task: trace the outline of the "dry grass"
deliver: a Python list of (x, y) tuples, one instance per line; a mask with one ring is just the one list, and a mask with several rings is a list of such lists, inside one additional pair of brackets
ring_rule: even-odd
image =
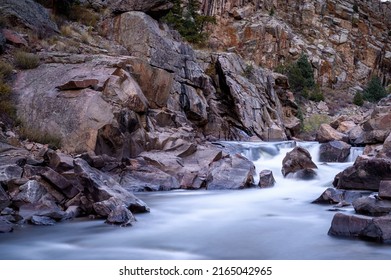
[(62, 25), (60, 29), (61, 35), (65, 36), (66, 37), (71, 37), (73, 33), (72, 27), (69, 25)]
[(33, 69), (39, 66), (40, 61), (38, 56), (32, 53), (28, 53), (23, 51), (17, 51), (14, 57), (16, 66), (21, 69)]
[(11, 65), (8, 63), (0, 60), (0, 80), (7, 79), (12, 73), (13, 69), (12, 65)]
[(93, 40), (92, 36), (86, 31), (82, 31), (80, 34), (80, 38), (83, 43), (88, 44), (92, 42)]
[(60, 137), (49, 133), (46, 133), (36, 129), (29, 128), (23, 125), (21, 125), (18, 130), (19, 136), (23, 139), (27, 139), (30, 141), (39, 143), (43, 144), (47, 144), (52, 148), (56, 149), (61, 148), (62, 144), (62, 141)]
[(10, 86), (5, 83), (0, 79), (0, 111), (1, 115), (6, 114), (10, 119), (14, 119), (16, 115), (16, 109), (13, 101), (12, 100), (12, 90)]
[(68, 17), (72, 20), (77, 21), (85, 25), (89, 26), (96, 27), (100, 17), (97, 13), (92, 10), (82, 6), (76, 5), (74, 5), (71, 9), (70, 16)]

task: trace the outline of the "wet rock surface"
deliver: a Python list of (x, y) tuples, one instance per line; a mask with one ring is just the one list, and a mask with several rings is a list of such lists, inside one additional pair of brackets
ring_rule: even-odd
[(309, 178), (309, 179), (313, 178), (316, 174), (313, 169), (317, 169), (316, 164), (312, 160), (310, 153), (304, 148), (300, 147), (295, 147), (291, 152), (287, 153), (283, 160), (282, 165), (282, 173), (285, 177), (290, 174), (296, 174), (298, 179), (299, 178), (305, 179)]
[(320, 147), (319, 156), (319, 160), (325, 162), (345, 162), (349, 156), (350, 152), (351, 145), (341, 141), (333, 141), (322, 144)]

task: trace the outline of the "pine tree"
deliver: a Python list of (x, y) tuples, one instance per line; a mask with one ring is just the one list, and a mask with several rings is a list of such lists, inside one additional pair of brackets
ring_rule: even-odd
[(206, 40), (207, 36), (205, 32), (205, 26), (209, 23), (216, 23), (215, 18), (211, 16), (205, 16), (198, 13), (200, 5), (197, 0), (189, 0), (186, 4), (182, 4), (180, 0), (173, 0), (173, 7), (169, 13), (162, 19), (170, 25), (180, 33), (184, 38), (186, 40), (192, 43), (202, 43)]
[(364, 90), (363, 94), (363, 98), (368, 101), (371, 102), (376, 102), (383, 98), (387, 96), (387, 93), (385, 89), (382, 85), (380, 80), (378, 76), (373, 76), (369, 82)]
[(288, 76), (290, 85), (294, 92), (299, 92), (305, 90), (309, 90), (315, 88), (315, 83), (313, 70), (311, 65), (308, 60), (308, 57), (303, 53), (298, 60), (289, 67), (288, 72)]

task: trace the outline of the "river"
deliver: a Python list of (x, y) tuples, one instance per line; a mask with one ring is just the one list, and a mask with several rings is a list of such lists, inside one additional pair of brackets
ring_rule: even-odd
[[(257, 173), (263, 169), (271, 169), (277, 182), (274, 187), (263, 189), (249, 189), (237, 191), (179, 191), (142, 193), (136, 194), (150, 206), (152, 212), (136, 215), (138, 222), (132, 227), (123, 228), (104, 224), (102, 220), (77, 219), (50, 227), (42, 227), (27, 225), (13, 233), (0, 235), (0, 259), (146, 259), (277, 259), (281, 260), (336, 259), (391, 259), (391, 249), (389, 245), (371, 243), (360, 240), (336, 238), (327, 235), (334, 213), (333, 206), (311, 204), (331, 183), (336, 174), (351, 164), (361, 149), (354, 149), (348, 163), (318, 163), (319, 143), (303, 143), (299, 144), (308, 149), (318, 167), (318, 177), (310, 182), (283, 178), (281, 174), (281, 163), (286, 153), (292, 149), (293, 142), (280, 143), (223, 143), (238, 149), (256, 164)], [(353, 208), (346, 208), (344, 213), (353, 213)]]

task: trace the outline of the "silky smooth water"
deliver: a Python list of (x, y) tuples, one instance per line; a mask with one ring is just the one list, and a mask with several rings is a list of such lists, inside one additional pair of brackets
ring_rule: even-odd
[[(319, 143), (299, 143), (309, 150), (318, 166), (318, 176), (315, 180), (305, 181), (282, 178), (281, 173), (281, 163), (286, 153), (292, 149), (294, 142), (280, 143), (224, 143), (254, 161), (258, 173), (263, 169), (271, 169), (277, 182), (273, 188), (261, 189), (249, 189), (237, 191), (180, 191), (141, 193), (137, 195), (150, 206), (152, 212), (136, 215), (138, 222), (132, 227), (123, 228), (104, 224), (102, 220), (77, 220), (63, 223), (50, 227), (28, 226), (13, 233), (0, 235), (0, 259), (7, 259), (284, 259), (391, 259), (391, 246), (371, 243), (360, 240), (335, 238), (327, 235), (334, 212), (334, 207), (311, 204), (326, 188), (330, 186), (335, 175), (353, 162), (325, 164), (318, 162)], [(353, 213), (353, 208), (345, 208), (345, 213)]]

